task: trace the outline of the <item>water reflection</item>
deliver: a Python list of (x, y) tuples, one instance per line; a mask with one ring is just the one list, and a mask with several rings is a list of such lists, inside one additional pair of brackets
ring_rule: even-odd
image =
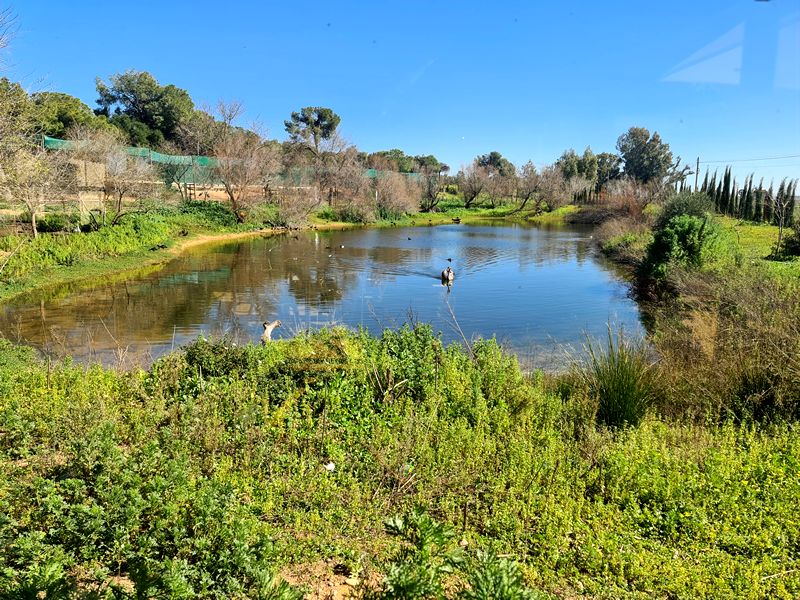
[[(157, 270), (120, 281), (99, 282), (94, 288), (66, 294), (58, 291), (6, 305), (0, 312), (0, 333), (56, 354), (70, 354), (82, 361), (143, 363), (202, 334), (230, 335), (239, 343), (259, 339), (263, 322), (279, 318), (284, 324), (275, 337), (290, 336), (299, 330), (333, 324), (362, 325), (378, 333), (383, 326), (397, 327), (411, 317), (432, 324), (448, 340), (460, 340), (452, 318), (454, 314), (466, 337), (494, 335), (534, 365), (550, 367), (562, 344), (579, 344), (585, 331), (592, 335), (602, 334), (608, 320), (625, 327), (630, 332), (641, 332), (637, 307), (627, 296), (625, 286), (593, 251), (586, 231), (515, 226), (454, 226), (314, 232), (264, 238), (195, 249)], [(441, 286), (440, 271), (450, 264), (457, 275), (453, 286)]]

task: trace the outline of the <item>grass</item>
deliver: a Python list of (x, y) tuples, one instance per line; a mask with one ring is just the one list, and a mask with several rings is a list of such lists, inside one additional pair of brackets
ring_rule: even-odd
[(33, 239), (22, 236), (10, 235), (0, 237), (0, 265), (4, 265), (0, 277), (0, 301), (40, 288), (98, 277), (162, 263), (174, 255), (177, 250), (197, 238), (245, 234), (261, 227), (255, 223), (237, 224), (234, 216), (224, 207), (216, 203), (192, 202), (175, 209), (165, 209), (149, 213), (125, 217), (120, 224), (85, 233), (58, 234), (44, 233)]
[(597, 347), (591, 342), (587, 343), (588, 363), (580, 370), (580, 376), (584, 381), (592, 401), (596, 403), (596, 416), (601, 423), (613, 427), (638, 424), (658, 398), (657, 373), (650, 348), (644, 342), (626, 339), (621, 331), (615, 338), (609, 327), (605, 348)]
[[(800, 594), (800, 563), (796, 551), (800, 536), (800, 437), (791, 423), (764, 429), (727, 422), (717, 427), (658, 421), (650, 411), (638, 426), (610, 431), (582, 412), (586, 389), (555, 395), (540, 377), (526, 378), (492, 340), (474, 345), (475, 359), (459, 348), (442, 346), (428, 327), (419, 327), (373, 336), (341, 330), (324, 331), (261, 347), (202, 340), (142, 371), (128, 373), (63, 364), (40, 365), (5, 343), (0, 350), (0, 453), (0, 596), (13, 597), (48, 589), (78, 597), (215, 597), (277, 597), (277, 572), (293, 579), (309, 565), (326, 564), (371, 583), (378, 597), (423, 597), (392, 595), (389, 583), (404, 573), (434, 573), (458, 549), (467, 561), (490, 561), (482, 551), (510, 556), (518, 566), (503, 566), (508, 579), (517, 567), (527, 587), (540, 596), (793, 598)], [(425, 550), (425, 559), (404, 550), (395, 516), (442, 537), (441, 550)], [(440, 583), (451, 597), (465, 587), (478, 566), (442, 572)], [(422, 510), (442, 526), (420, 522), (414, 510)], [(424, 598), (445, 598), (438, 590)]]

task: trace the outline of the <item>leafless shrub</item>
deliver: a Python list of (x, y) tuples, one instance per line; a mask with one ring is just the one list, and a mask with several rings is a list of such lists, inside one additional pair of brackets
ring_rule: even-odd
[(392, 218), (407, 213), (412, 213), (418, 210), (421, 192), (419, 184), (412, 177), (392, 172), (382, 172), (376, 179), (374, 185), (376, 207), (378, 215), (382, 218)]
[(657, 199), (653, 192), (653, 187), (627, 178), (610, 181), (606, 184), (604, 194), (604, 204), (610, 209), (616, 212), (625, 214), (634, 219), (639, 220), (643, 219), (643, 212), (646, 207)]

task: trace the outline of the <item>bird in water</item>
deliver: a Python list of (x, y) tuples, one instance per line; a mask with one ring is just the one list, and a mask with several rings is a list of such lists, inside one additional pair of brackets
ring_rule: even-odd
[(271, 336), (274, 329), (281, 326), (281, 320), (276, 320), (270, 323), (266, 322), (263, 323), (264, 331), (260, 338), (262, 344), (266, 344), (271, 340)]
[(449, 265), (446, 269), (441, 272), (441, 278), (443, 282), (451, 282), (454, 280), (455, 274), (451, 267)]

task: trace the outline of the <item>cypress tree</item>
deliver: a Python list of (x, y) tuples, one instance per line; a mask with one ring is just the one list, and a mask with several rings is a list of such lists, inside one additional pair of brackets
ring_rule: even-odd
[(753, 219), (758, 222), (762, 222), (764, 219), (764, 199), (763, 178), (761, 178), (757, 189), (754, 194), (754, 202), (755, 200)]
[(764, 215), (763, 221), (772, 225), (774, 218), (773, 203), (774, 199), (773, 190), (773, 183), (771, 180), (769, 188), (765, 192), (763, 205)]
[(723, 187), (723, 194), (721, 203), (724, 208), (724, 213), (728, 215), (733, 216), (731, 193), (731, 174), (730, 167), (726, 167), (723, 179), (724, 182)]
[(724, 213), (724, 205), (722, 204), (723, 192), (723, 182), (721, 179), (717, 185), (715, 196), (715, 205), (717, 208), (717, 212)]
[(787, 226), (792, 227), (795, 223), (796, 217), (795, 213), (796, 209), (796, 195), (797, 179), (790, 181), (787, 188), (788, 200)]
[(744, 187), (742, 191), (742, 201), (741, 218), (748, 220), (753, 220), (753, 199), (752, 194), (753, 174), (750, 174), (750, 176), (746, 177)]
[(705, 173), (705, 174), (701, 188), (702, 193), (707, 193), (708, 189), (708, 174), (709, 176), (708, 169), (707, 169)]

